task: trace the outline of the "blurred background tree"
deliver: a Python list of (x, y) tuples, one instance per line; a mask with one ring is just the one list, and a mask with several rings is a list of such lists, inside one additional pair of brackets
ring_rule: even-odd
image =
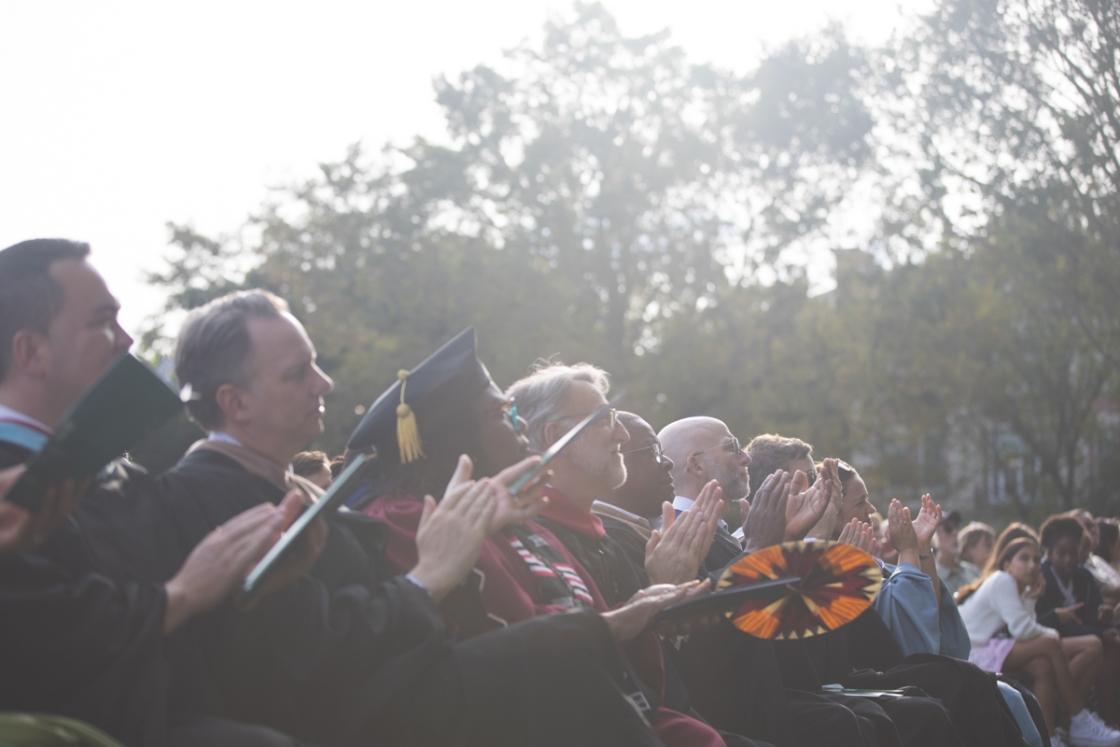
[[(176, 315), (237, 287), (264, 287), (286, 297), (318, 346), (323, 367), (336, 381), (320, 446), (337, 453), (367, 405), (394, 379), (468, 324), (478, 327), (482, 358), (500, 385), (510, 384), (540, 358), (595, 362), (632, 392), (626, 406), (660, 426), (680, 416), (705, 413), (725, 419), (742, 440), (776, 431), (813, 442), (817, 456), (840, 455), (863, 470), (874, 497), (914, 499), (926, 490), (975, 516), (1036, 518), (1055, 507), (1120, 503), (1120, 442), (1116, 388), (1120, 357), (1120, 249), (1117, 6), (1094, 0), (944, 0), (905, 37), (886, 49), (857, 49), (836, 26), (773, 51), (745, 76), (689, 62), (666, 34), (626, 38), (602, 5), (577, 5), (567, 20), (549, 23), (541, 40), (508, 52), (501, 62), (434, 83), (446, 120), (446, 137), (370, 154), (357, 145), (309, 182), (282, 189), (233, 237), (211, 238), (174, 225), (169, 270), (151, 280), (169, 290), (168, 314), (149, 328), (144, 344), (164, 351)], [(862, 246), (846, 248), (837, 237), (836, 220), (854, 209), (878, 227)], [(835, 261), (834, 288), (820, 282), (820, 268)]]

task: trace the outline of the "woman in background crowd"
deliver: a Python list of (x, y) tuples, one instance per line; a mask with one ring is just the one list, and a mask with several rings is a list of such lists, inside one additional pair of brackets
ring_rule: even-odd
[(987, 565), (995, 548), (995, 540), (996, 536), (993, 528), (986, 524), (974, 521), (966, 525), (958, 534), (961, 560), (970, 563), (978, 569), (984, 569)]
[[(1059, 697), (1071, 715), (1068, 738), (1075, 747), (1120, 746), (1120, 733), (1109, 728), (1085, 706), (1082, 678), (1075, 677), (1056, 630), (1040, 625), (1035, 616), (1035, 599), (1030, 592), (1037, 585), (1040, 574), (1040, 551), (1037, 542), (1029, 536), (1020, 536), (1007, 542), (989, 564), (981, 581), (961, 588), (957, 595), (961, 613), (972, 644), (970, 660), (988, 671), (1025, 670), (1033, 679), (1032, 690), (1042, 708), (1053, 747), (1064, 747), (1065, 743), (1057, 731), (1057, 706)], [(1000, 637), (1005, 627), (1010, 637)]]

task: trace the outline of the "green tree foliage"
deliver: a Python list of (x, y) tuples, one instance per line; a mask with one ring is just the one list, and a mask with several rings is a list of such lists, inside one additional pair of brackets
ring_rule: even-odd
[[(1117, 113), (1116, 5), (1094, 0), (941, 0), (915, 35), (875, 54), (850, 46), (836, 27), (778, 48), (745, 76), (693, 63), (662, 34), (627, 38), (600, 5), (577, 5), (569, 20), (547, 24), (542, 41), (512, 50), (496, 65), (480, 66), (434, 85), (447, 133), (370, 156), (357, 145), (311, 180), (278, 192), (236, 238), (212, 239), (175, 225), (170, 270), (152, 279), (169, 289), (169, 310), (191, 308), (237, 287), (264, 287), (286, 297), (318, 346), (322, 365), (336, 381), (321, 446), (337, 452), (371, 399), (468, 323), (478, 326), (482, 357), (499, 383), (510, 384), (537, 358), (592, 361), (632, 392), (627, 406), (657, 425), (701, 412), (723, 418), (742, 439), (772, 431), (810, 440), (818, 456), (838, 455), (857, 463), (877, 499), (933, 492), (945, 502), (971, 504), (978, 515), (1036, 518), (1056, 507), (1114, 505), (1120, 495), (1120, 430), (1112, 421), (1120, 356)], [(830, 231), (840, 205), (860, 180), (877, 185), (881, 229), (871, 251), (839, 250)], [(821, 295), (808, 279), (813, 243), (834, 249), (836, 289)]]
[[(655, 407), (664, 389), (649, 371), (693, 365), (663, 345), (667, 324), (690, 325), (746, 284), (750, 264), (780, 258), (783, 250), (822, 228), (830, 206), (843, 196), (844, 180), (867, 159), (870, 118), (857, 96), (862, 59), (836, 31), (815, 43), (790, 43), (747, 77), (689, 63), (665, 34), (625, 38), (601, 5), (579, 5), (571, 22), (547, 25), (543, 45), (516, 48), (496, 67), (481, 66), (435, 86), (447, 123), (446, 143), (419, 141), (370, 160), (355, 146), (341, 162), (322, 166), (320, 176), (290, 190), (252, 222), (259, 240), (238, 248), (174, 226), (173, 242), (181, 250), (170, 271), (154, 280), (172, 287), (171, 306), (187, 309), (230, 289), (234, 274), (221, 269), (231, 256), (255, 258), (242, 284), (266, 287), (288, 298), (316, 341), (325, 367), (339, 382), (331, 409), (352, 413), (392, 381), (397, 367), (413, 365), (469, 322), (481, 327), (482, 353), (499, 382), (512, 382), (538, 357), (593, 360), (633, 389), (632, 407)], [(327, 443), (337, 449), (353, 423), (354, 415), (331, 422)]]

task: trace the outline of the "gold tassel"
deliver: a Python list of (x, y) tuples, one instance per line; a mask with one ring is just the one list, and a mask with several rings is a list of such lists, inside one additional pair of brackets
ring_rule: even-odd
[(409, 371), (401, 369), (398, 373), (398, 377), (401, 382), (401, 401), (397, 408), (397, 434), (401, 463), (406, 464), (424, 456), (420, 437), (414, 412), (405, 402), (405, 390)]

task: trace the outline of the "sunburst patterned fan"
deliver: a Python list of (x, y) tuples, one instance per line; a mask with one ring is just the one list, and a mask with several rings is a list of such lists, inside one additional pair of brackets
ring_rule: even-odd
[(766, 639), (798, 639), (826, 633), (852, 621), (869, 607), (879, 591), (882, 581), (881, 569), (871, 555), (850, 545), (820, 541), (783, 543), (745, 556), (726, 568), (717, 586), (716, 593), (790, 577), (795, 578), (784, 585), (784, 591), (744, 601), (728, 615), (737, 628), (756, 637)]

